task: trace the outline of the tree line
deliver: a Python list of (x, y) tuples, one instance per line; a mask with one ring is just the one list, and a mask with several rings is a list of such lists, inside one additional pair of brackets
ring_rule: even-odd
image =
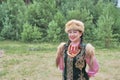
[[(114, 45), (118, 46), (120, 42), (120, 9), (116, 7), (116, 0), (69, 0), (21, 0), (1, 0), (0, 3), (0, 40), (14, 40), (28, 42), (56, 42), (67, 41), (67, 35), (64, 30), (64, 26), (67, 21), (71, 19), (77, 19), (83, 21), (85, 25), (84, 41), (87, 42), (91, 42), (97, 45), (104, 46), (102, 47), (107, 47), (114, 46)], [(30, 2), (25, 2), (28, 1)]]

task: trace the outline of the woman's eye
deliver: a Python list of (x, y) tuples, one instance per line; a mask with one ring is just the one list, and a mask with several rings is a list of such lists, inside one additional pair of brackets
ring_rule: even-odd
[(73, 33), (77, 33), (77, 31), (73, 31)]
[(72, 31), (68, 31), (68, 33), (72, 33)]
[(74, 30), (72, 31), (68, 31), (68, 33), (77, 33), (79, 31)]

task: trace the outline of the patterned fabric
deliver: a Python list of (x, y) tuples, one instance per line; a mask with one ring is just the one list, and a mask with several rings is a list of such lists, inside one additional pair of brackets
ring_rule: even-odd
[(72, 80), (73, 76), (72, 72), (73, 74), (73, 58), (72, 58), (68, 56), (67, 61), (67, 75), (68, 73), (67, 78), (68, 80)]
[(64, 46), (66, 47), (64, 53), (64, 65), (65, 65), (63, 73), (63, 80), (89, 80), (89, 78), (85, 70), (86, 66), (86, 62), (84, 58), (85, 54), (85, 46), (83, 45), (79, 45), (82, 46), (81, 50), (75, 57), (71, 57), (67, 54), (69, 45), (68, 46)]

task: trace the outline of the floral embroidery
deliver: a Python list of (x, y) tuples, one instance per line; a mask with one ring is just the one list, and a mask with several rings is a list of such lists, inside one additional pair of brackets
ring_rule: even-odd
[[(84, 67), (85, 67), (86, 64), (84, 59), (84, 50), (81, 48), (81, 51), (79, 51), (79, 53), (73, 57), (70, 56), (70, 55), (68, 55), (68, 51), (65, 51), (66, 54), (67, 54), (67, 55), (64, 56), (65, 59), (65, 56), (66, 56), (67, 59), (66, 59), (66, 63), (65, 64), (66, 64), (66, 68), (65, 69), (66, 72), (65, 73), (63, 80), (85, 80), (88, 79), (85, 77), (86, 76), (86, 74), (84, 74), (84, 72), (82, 73), (82, 71), (85, 69)], [(78, 74), (72, 74), (75, 73), (76, 70)], [(73, 68), (75, 68), (73, 69)], [(74, 70), (75, 69), (75, 71)], [(77, 68), (77, 69), (76, 69)]]
[(72, 58), (68, 56), (67, 61), (67, 80), (73, 80), (73, 58)]
[(82, 57), (78, 59), (75, 64), (76, 68), (79, 68), (81, 71), (82, 69), (85, 65), (83, 57)]
[(81, 73), (80, 75), (79, 73), (79, 78), (76, 80), (86, 80), (83, 73)]

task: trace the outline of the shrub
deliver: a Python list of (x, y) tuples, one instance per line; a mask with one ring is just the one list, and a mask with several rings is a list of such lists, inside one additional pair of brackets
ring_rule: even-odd
[(29, 23), (25, 23), (23, 26), (23, 32), (21, 33), (21, 37), (22, 41), (27, 41), (25, 42), (30, 41), (30, 42), (33, 41), (40, 41), (42, 33), (38, 31), (40, 30), (35, 26), (30, 25)]
[(62, 13), (58, 11), (55, 15), (52, 21), (49, 23), (47, 31), (48, 36), (49, 40), (53, 41), (54, 42), (64, 41), (66, 38), (65, 39), (66, 36), (65, 35), (64, 26), (66, 19), (65, 19), (63, 14)]
[[(23, 1), (24, 0), (15, 1), (17, 0), (7, 0), (6, 2), (2, 2), (2, 4), (0, 6), (0, 28), (1, 34), (5, 39), (18, 40), (20, 39), (21, 28), (22, 24), (24, 22), (23, 18), (24, 20), (24, 16), (20, 17), (22, 16), (19, 16), (19, 13), (24, 13), (25, 9), (25, 5)], [(20, 20), (17, 19), (21, 19), (21, 23)]]

